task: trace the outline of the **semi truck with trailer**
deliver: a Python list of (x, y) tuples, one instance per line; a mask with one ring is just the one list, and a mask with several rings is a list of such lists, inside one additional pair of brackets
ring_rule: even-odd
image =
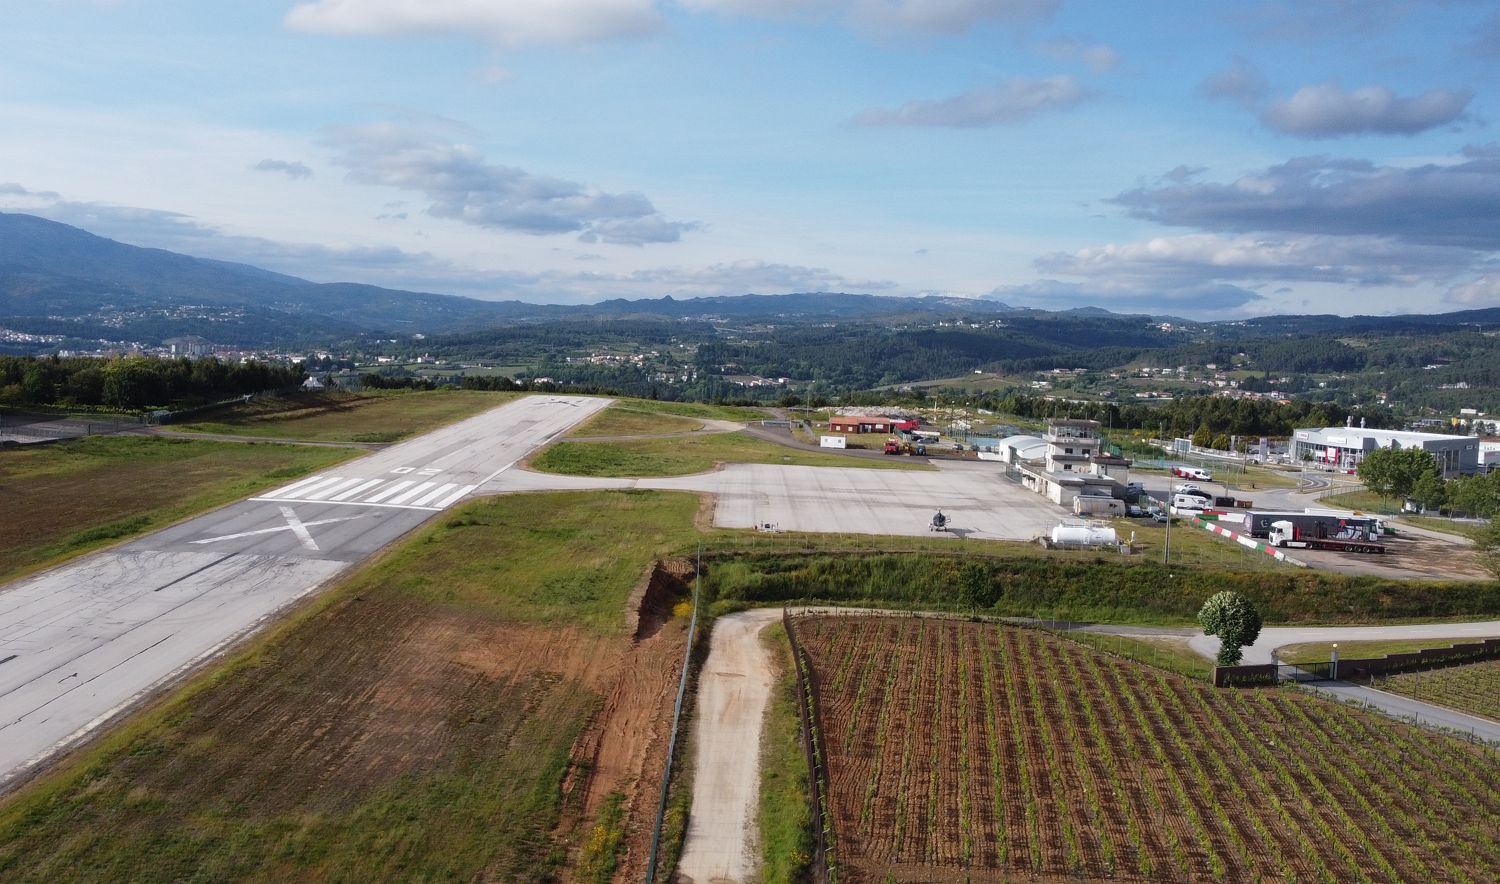
[(1273, 522), (1269, 531), (1268, 542), (1272, 547), (1338, 551), (1369, 554), (1383, 554), (1386, 550), (1385, 546), (1371, 539), (1369, 534), (1362, 529), (1352, 528), (1333, 536), (1313, 536), (1299, 529), (1289, 520), (1282, 519)]
[(1264, 539), (1269, 538), (1273, 524), (1279, 521), (1289, 522), (1297, 532), (1305, 537), (1315, 538), (1362, 535), (1364, 539), (1372, 539), (1380, 534), (1376, 519), (1341, 515), (1329, 515), (1316, 513), (1265, 511), (1253, 511), (1248, 515), (1247, 526), (1251, 537)]

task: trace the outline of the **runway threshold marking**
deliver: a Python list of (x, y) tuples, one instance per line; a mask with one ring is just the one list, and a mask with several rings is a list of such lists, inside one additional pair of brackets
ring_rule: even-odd
[(305, 548), (315, 551), (320, 551), (308, 528), (320, 525), (354, 520), (362, 516), (336, 517), (305, 522), (301, 521), (290, 507), (283, 506), (278, 508), (282, 517), (287, 521), (286, 525), (235, 533), (192, 541), (191, 543), (200, 545), (290, 530), (297, 537)]

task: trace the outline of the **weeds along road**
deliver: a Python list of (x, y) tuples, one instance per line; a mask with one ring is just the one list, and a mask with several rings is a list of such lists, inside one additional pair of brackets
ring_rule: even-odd
[(258, 628), (288, 605), (470, 495), (480, 493), (516, 462), (611, 403), (601, 398), (530, 396), (174, 526), (0, 588), (0, 791), (38, 772), (49, 759), (210, 656)]

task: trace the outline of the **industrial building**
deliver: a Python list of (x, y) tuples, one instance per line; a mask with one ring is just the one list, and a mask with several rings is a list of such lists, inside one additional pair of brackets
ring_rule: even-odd
[(1047, 431), (1043, 438), (1047, 445), (1045, 460), (1040, 464), (1019, 464), (1017, 470), (1024, 486), (1062, 506), (1072, 508), (1075, 497), (1084, 496), (1123, 498), (1130, 464), (1128, 460), (1103, 452), (1099, 422), (1090, 420), (1057, 419), (1049, 422)]
[(893, 433), (898, 426), (907, 422), (895, 418), (880, 416), (835, 416), (830, 418), (829, 429), (831, 433)]
[(1341, 470), (1355, 470), (1366, 454), (1380, 448), (1418, 448), (1431, 453), (1445, 478), (1470, 474), (1480, 471), (1480, 440), (1476, 437), (1408, 431), (1369, 429), (1362, 427), (1345, 426), (1301, 429), (1294, 430), (1291, 455), (1294, 463), (1312, 462)]

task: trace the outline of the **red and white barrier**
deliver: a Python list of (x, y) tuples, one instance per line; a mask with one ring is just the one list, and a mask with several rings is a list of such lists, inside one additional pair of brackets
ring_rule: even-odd
[(1309, 567), (1307, 563), (1294, 558), (1280, 550), (1256, 540), (1248, 535), (1233, 531), (1226, 528), (1214, 521), (1204, 520), (1194, 517), (1192, 523), (1209, 531), (1234, 541), (1246, 547), (1266, 554), (1278, 560), (1300, 567)]

